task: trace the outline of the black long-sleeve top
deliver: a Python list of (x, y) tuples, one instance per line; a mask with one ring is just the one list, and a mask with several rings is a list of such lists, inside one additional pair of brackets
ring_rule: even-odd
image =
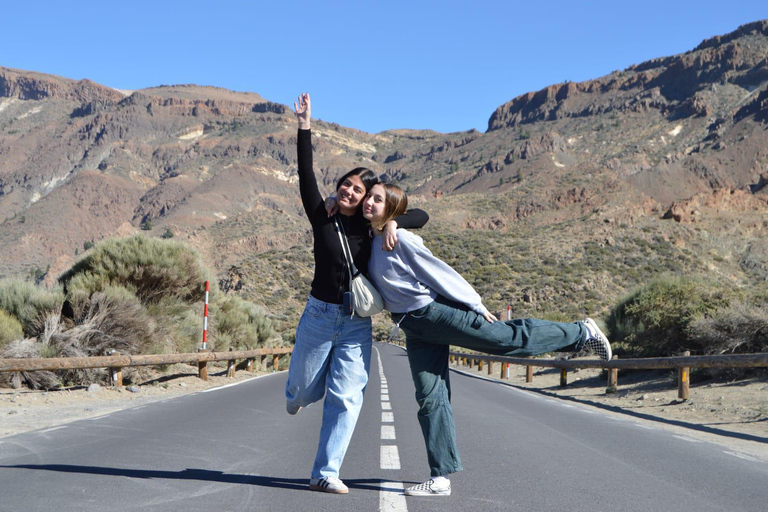
[[(311, 291), (312, 296), (324, 302), (339, 304), (343, 303), (343, 295), (349, 288), (349, 277), (340, 241), (335, 229), (333, 217), (329, 218), (324, 205), (324, 198), (320, 193), (313, 169), (311, 131), (299, 129), (297, 143), (299, 185), (303, 206), (312, 226), (314, 242), (315, 271)], [(350, 249), (356, 267), (367, 276), (368, 262), (371, 251), (371, 239), (369, 233), (369, 226), (360, 209), (354, 216), (338, 215), (347, 236)], [(423, 210), (413, 209), (395, 219), (399, 227), (411, 229), (424, 227), (429, 217)]]

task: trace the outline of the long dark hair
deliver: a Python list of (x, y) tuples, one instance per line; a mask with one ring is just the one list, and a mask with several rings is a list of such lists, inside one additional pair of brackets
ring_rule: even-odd
[(337, 181), (336, 190), (338, 191), (345, 180), (351, 176), (359, 176), (367, 192), (370, 191), (371, 187), (379, 183), (378, 177), (376, 175), (372, 170), (364, 167), (357, 167), (344, 175)]

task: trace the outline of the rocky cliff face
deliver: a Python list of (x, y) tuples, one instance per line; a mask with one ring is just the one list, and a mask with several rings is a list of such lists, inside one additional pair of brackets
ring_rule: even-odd
[(115, 103), (123, 99), (123, 94), (113, 89), (99, 85), (87, 79), (76, 81), (37, 73), (33, 73), (5, 68), (0, 68), (0, 97), (7, 98), (15, 98), (21, 100), (63, 99), (82, 103), (99, 102), (110, 102)]
[(734, 33), (709, 39), (690, 52), (682, 55), (657, 59), (616, 72), (608, 76), (586, 82), (557, 84), (535, 92), (524, 94), (501, 106), (489, 117), (488, 131), (535, 122), (556, 120), (568, 117), (584, 117), (613, 112), (624, 113), (656, 109), (663, 115), (683, 118), (710, 115), (717, 106), (708, 104), (706, 91), (717, 84), (733, 84), (749, 89), (765, 83), (768, 78), (768, 21), (760, 21), (742, 27)]

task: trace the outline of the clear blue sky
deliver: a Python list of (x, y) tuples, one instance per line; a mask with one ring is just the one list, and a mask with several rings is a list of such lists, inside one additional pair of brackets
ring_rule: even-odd
[(685, 52), (710, 37), (727, 33), (746, 23), (768, 18), (768, 0), (646, 0), (641, 2), (556, 0), (527, 2), (501, 1), (325, 1), (167, 0), (114, 2), (86, 0), (64, 1), (43, 0), (35, 2), (6, 2), (0, 12), (0, 66), (44, 72), (75, 79), (86, 78), (119, 89), (135, 89), (164, 84), (196, 83), (258, 93), (269, 100), (290, 105), (301, 90), (312, 93), (314, 117), (374, 133), (393, 128), (431, 129), (447, 132), (487, 128), (487, 120), (497, 107), (519, 95), (557, 82), (589, 80), (649, 59)]

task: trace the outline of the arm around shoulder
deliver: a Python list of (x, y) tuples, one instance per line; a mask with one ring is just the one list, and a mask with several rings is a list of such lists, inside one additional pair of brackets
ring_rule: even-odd
[(426, 225), (429, 220), (429, 215), (423, 210), (416, 208), (407, 211), (402, 215), (395, 218), (394, 220), (397, 224), (397, 228), (414, 229), (419, 229)]

